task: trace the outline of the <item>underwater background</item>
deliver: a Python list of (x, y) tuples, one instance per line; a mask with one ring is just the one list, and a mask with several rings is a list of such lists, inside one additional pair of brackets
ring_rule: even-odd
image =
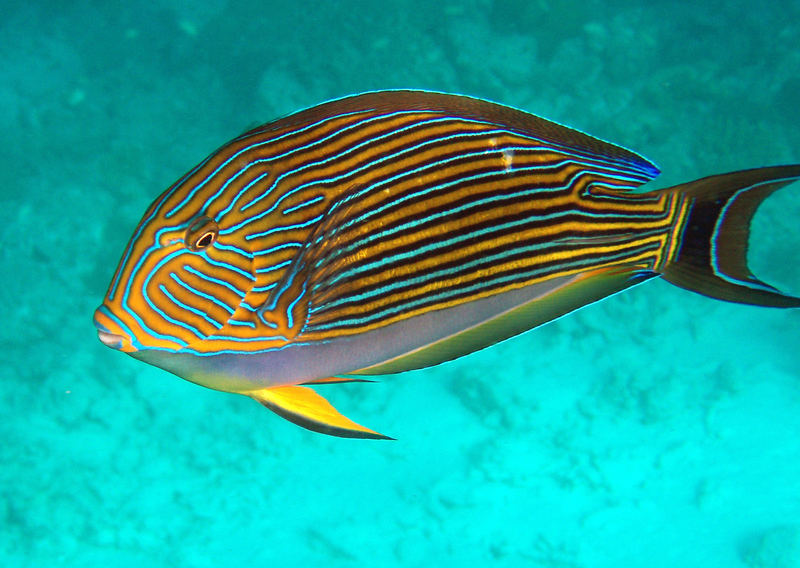
[[(102, 346), (91, 321), (129, 237), (145, 209), (160, 192), (221, 144), (260, 122), (345, 94), (384, 88), (424, 88), (484, 97), (554, 119), (639, 151), (662, 167), (657, 187), (736, 169), (800, 161), (800, 2), (487, 0), (295, 2), (239, 0), (118, 2), (88, 1), (4, 3), (0, 30), (0, 245), (0, 335), (0, 565), (7, 567), (439, 566), (632, 567), (799, 567), (800, 559), (800, 313), (717, 302), (655, 280), (482, 352), (431, 369), (387, 377), (377, 383), (319, 387), (345, 415), (398, 439), (390, 442), (337, 439), (302, 430), (246, 398), (206, 390)], [(756, 216), (750, 258), (755, 274), (789, 293), (800, 294), (800, 183), (772, 196)]]

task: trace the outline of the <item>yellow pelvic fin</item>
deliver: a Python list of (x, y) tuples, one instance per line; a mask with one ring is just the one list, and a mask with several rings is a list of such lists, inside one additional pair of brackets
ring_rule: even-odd
[(242, 393), (251, 397), (280, 416), (300, 426), (313, 431), (334, 436), (350, 438), (385, 439), (392, 439), (358, 424), (342, 415), (323, 397), (310, 388), (299, 386), (280, 386)]

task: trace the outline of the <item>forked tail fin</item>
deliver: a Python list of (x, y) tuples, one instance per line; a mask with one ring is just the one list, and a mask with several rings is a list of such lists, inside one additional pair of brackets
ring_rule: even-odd
[(800, 179), (800, 164), (752, 169), (713, 176), (669, 188), (688, 196), (689, 202), (676, 255), (663, 271), (663, 278), (676, 285), (718, 299), (747, 304), (775, 307), (800, 307), (800, 298), (786, 295), (756, 278), (747, 267), (747, 254), (751, 220), (760, 203), (776, 190)]

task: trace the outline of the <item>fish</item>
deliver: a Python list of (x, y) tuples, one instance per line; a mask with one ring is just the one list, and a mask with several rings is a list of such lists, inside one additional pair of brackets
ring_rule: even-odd
[(661, 189), (639, 189), (659, 175), (657, 166), (633, 151), (518, 109), (468, 96), (414, 90), (367, 92), (329, 101), (251, 129), (222, 146), (170, 186), (153, 202), (134, 230), (94, 319), (99, 340), (109, 347), (207, 388), (249, 396), (280, 416), (306, 429), (345, 438), (391, 439), (342, 415), (312, 387), (429, 367), (475, 352), (565, 315), (578, 308), (657, 277), (691, 291), (730, 302), (780, 308), (800, 308), (800, 298), (785, 294), (756, 278), (746, 265), (750, 222), (760, 203), (775, 191), (800, 179), (800, 165), (779, 165), (720, 174)]

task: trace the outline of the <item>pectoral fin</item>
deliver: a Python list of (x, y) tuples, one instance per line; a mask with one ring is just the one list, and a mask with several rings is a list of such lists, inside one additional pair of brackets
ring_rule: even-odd
[(280, 416), (300, 426), (313, 431), (334, 436), (350, 438), (386, 439), (392, 439), (351, 421), (340, 413), (323, 397), (310, 388), (298, 386), (273, 387), (245, 393)]
[(343, 199), (330, 205), (322, 221), (317, 224), (308, 236), (278, 282), (272, 289), (264, 304), (258, 310), (259, 318), (271, 329), (271, 335), (278, 335), (288, 340), (292, 340), (302, 333), (308, 320), (312, 289), (338, 261), (339, 251), (337, 247), (337, 230), (344, 221), (354, 204)]

